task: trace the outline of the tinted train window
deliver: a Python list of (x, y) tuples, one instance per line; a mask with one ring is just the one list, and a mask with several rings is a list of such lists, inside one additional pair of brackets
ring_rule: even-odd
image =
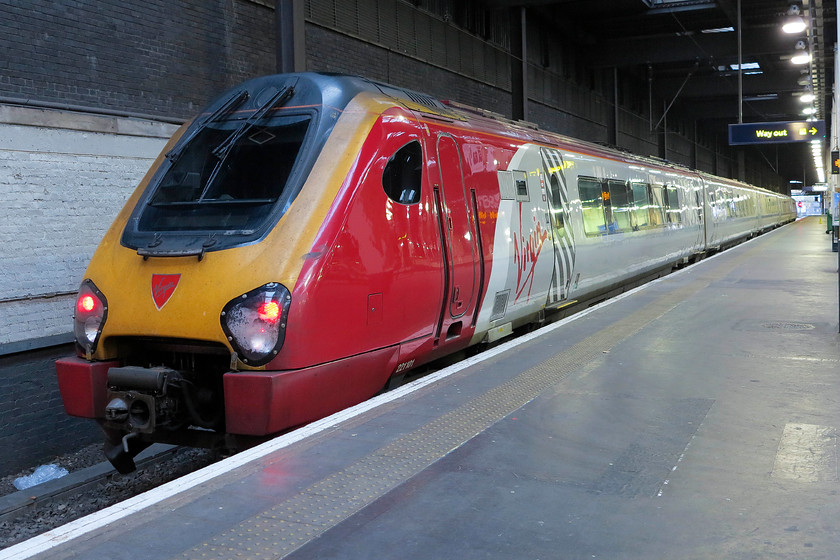
[(665, 206), (664, 200), (665, 194), (665, 188), (661, 185), (653, 185), (651, 189), (650, 224), (658, 226), (662, 225), (665, 223), (663, 210)]
[(635, 227), (640, 228), (649, 225), (650, 221), (650, 208), (649, 185), (645, 183), (635, 183), (631, 183), (633, 199), (633, 218)]
[(564, 211), (562, 202), (561, 189), (559, 181), (556, 174), (550, 174), (550, 197), (553, 221), (555, 228), (562, 228), (565, 226)]
[(734, 209), (732, 205), (732, 196), (731, 189), (721, 189), (722, 204), (723, 204), (726, 214), (728, 218), (734, 218), (735, 216)]
[(746, 199), (745, 192), (738, 188), (735, 192), (736, 193), (735, 198), (736, 209), (736, 213), (738, 217), (743, 217), (747, 215)]
[(748, 193), (746, 190), (740, 190), (739, 195), (739, 202), (740, 216), (745, 217), (749, 216), (751, 214), (750, 209), (750, 201)]
[(390, 199), (401, 204), (413, 204), (420, 201), (422, 173), (422, 150), (419, 141), (413, 141), (398, 150), (389, 160), (383, 172), (383, 187), (385, 192)]
[(679, 199), (679, 192), (676, 186), (666, 186), (667, 212), (669, 223), (678, 224), (682, 222), (681, 206)]
[(614, 180), (608, 180), (607, 185), (609, 190), (613, 224), (611, 224), (610, 231), (630, 231), (632, 228), (631, 224), (632, 196), (628, 184), (622, 181)]
[(162, 178), (148, 204), (141, 214), (138, 226), (139, 231), (195, 230), (253, 230), (261, 224), (283, 193), (289, 176), (298, 156), (311, 120), (309, 116), (275, 118), (264, 126), (253, 127), (242, 133), (240, 121), (225, 121), (213, 123), (200, 131), (184, 148)]
[(723, 200), (723, 194), (720, 187), (710, 191), (710, 202), (713, 211), (713, 215), (716, 220), (726, 218), (726, 209)]
[(732, 200), (731, 190), (723, 188), (719, 192), (719, 198), (723, 207), (725, 214), (727, 218), (733, 218), (735, 217), (731, 202)]
[(584, 228), (584, 232), (589, 236), (595, 236), (607, 234), (606, 224), (604, 216), (604, 209), (602, 187), (601, 183), (598, 179), (584, 178), (578, 178), (578, 186), (582, 209), (582, 215)]

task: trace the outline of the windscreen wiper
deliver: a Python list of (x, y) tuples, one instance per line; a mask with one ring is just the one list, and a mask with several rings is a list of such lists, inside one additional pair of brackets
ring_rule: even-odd
[(260, 107), (247, 119), (223, 142), (212, 151), (213, 155), (219, 158), (207, 180), (201, 194), (198, 198), (198, 201), (202, 201), (216, 180), (221, 169), (229, 154), (231, 149), (241, 137), (266, 115), (268, 111), (282, 104), (294, 95), (294, 84), (283, 88), (276, 93), (264, 104)]
[(175, 163), (178, 159), (188, 144), (194, 139), (196, 135), (208, 125), (234, 109), (240, 105), (251, 96), (246, 89), (242, 89), (233, 93), (229, 97), (217, 110), (200, 122), (191, 132), (186, 138), (181, 140), (176, 147), (165, 154), (165, 156), (170, 162)]
[(234, 144), (249, 130), (260, 120), (263, 118), (268, 111), (282, 104), (294, 95), (294, 85), (282, 88), (270, 99), (247, 119), (223, 142), (212, 151), (213, 155), (222, 160), (226, 157)]

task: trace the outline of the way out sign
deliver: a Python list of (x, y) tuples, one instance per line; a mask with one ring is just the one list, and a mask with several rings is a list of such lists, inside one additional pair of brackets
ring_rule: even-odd
[(816, 140), (823, 140), (825, 136), (825, 120), (816, 121), (791, 121), (733, 124), (729, 124), (729, 145), (784, 143), (805, 142)]

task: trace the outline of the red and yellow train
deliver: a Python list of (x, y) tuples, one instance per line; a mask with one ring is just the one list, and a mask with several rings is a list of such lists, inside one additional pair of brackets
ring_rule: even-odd
[(796, 218), (791, 199), (762, 189), (582, 142), (410, 91), (356, 77), (292, 73), (253, 79), (219, 97), (205, 112), (174, 135), (107, 232), (84, 275), (75, 311), (76, 356), (57, 361), (59, 385), (68, 414), (96, 419), (106, 432), (106, 455), (123, 473), (134, 469), (133, 456), (152, 441), (229, 446), (235, 438), (267, 435), (301, 425), (366, 399), (412, 368), (475, 344), (497, 340), (559, 308)]

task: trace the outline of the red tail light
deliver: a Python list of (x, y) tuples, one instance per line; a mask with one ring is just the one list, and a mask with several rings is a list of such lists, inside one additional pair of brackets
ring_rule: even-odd
[(107, 300), (91, 280), (85, 280), (80, 287), (77, 299), (74, 320), (74, 332), (77, 343), (83, 352), (89, 355), (95, 351), (98, 342), (107, 317)]
[(258, 315), (261, 320), (266, 322), (273, 323), (279, 319), (280, 315), (280, 305), (275, 301), (269, 301), (261, 305), (258, 312)]
[(95, 309), (96, 301), (94, 297), (90, 295), (83, 295), (78, 298), (77, 308), (80, 313), (90, 313)]
[(287, 315), (291, 299), (289, 291), (279, 283), (269, 283), (237, 298), (227, 304), (221, 314), (221, 325), (229, 341), (243, 363), (254, 366), (264, 365), (277, 355), (284, 342)]

